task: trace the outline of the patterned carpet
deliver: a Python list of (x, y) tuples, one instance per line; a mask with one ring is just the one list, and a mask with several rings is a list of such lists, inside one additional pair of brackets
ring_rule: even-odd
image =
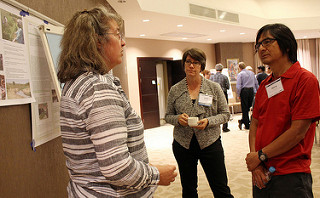
[[(229, 127), (231, 131), (227, 133), (222, 133), (222, 141), (225, 152), (225, 160), (229, 182), (229, 186), (235, 198), (245, 198), (252, 197), (251, 186), (251, 175), (247, 170), (245, 162), (245, 157), (249, 150), (248, 145), (248, 130), (238, 130), (237, 121), (241, 116), (240, 114), (236, 114), (233, 120), (229, 122)], [(168, 124), (164, 124), (166, 125), (156, 128), (145, 130), (145, 139), (151, 164), (176, 164), (172, 151), (171, 146), (173, 138), (172, 136), (173, 126)], [(312, 165), (311, 165), (313, 180), (313, 189), (314, 197), (320, 197), (320, 150), (319, 139), (316, 145), (314, 144), (312, 155)], [(170, 186), (159, 186), (156, 191), (154, 198), (176, 198), (181, 197), (181, 190), (179, 174), (176, 179)], [(200, 164), (198, 167), (198, 190), (199, 198), (212, 198), (213, 196)], [(319, 132), (318, 134), (318, 140), (319, 138)]]

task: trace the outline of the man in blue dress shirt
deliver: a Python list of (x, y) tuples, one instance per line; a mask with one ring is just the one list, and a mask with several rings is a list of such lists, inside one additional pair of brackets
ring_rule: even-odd
[(258, 88), (258, 82), (256, 78), (255, 79), (255, 74), (251, 71), (244, 69), (246, 68), (246, 64), (244, 62), (240, 62), (239, 65), (240, 72), (237, 77), (237, 82), (236, 86), (237, 90), (237, 96), (240, 97), (241, 102), (242, 114), (242, 119), (238, 121), (240, 131), (242, 128), (242, 124), (246, 125), (245, 126), (245, 129), (249, 129), (250, 125), (249, 114), (250, 107), (251, 107), (253, 102), (254, 96)]

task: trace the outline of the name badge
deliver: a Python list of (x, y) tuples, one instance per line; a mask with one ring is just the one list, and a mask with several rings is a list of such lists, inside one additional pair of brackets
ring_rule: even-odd
[(205, 106), (210, 106), (212, 105), (212, 101), (213, 97), (212, 95), (207, 95), (200, 93), (199, 96), (199, 103), (197, 104)]
[(281, 78), (278, 78), (278, 79), (267, 85), (266, 84), (266, 89), (268, 97), (269, 98), (270, 98), (282, 92), (283, 90), (284, 92), (283, 86), (281, 80)]

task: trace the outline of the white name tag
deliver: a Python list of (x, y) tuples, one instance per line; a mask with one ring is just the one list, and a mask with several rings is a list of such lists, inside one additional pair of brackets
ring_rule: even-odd
[(199, 96), (199, 103), (197, 104), (205, 106), (210, 106), (212, 105), (212, 101), (213, 97), (212, 95), (207, 95), (200, 93)]
[(282, 92), (283, 90), (284, 92), (283, 86), (281, 80), (281, 78), (278, 78), (278, 79), (271, 83), (267, 85), (266, 84), (266, 89), (268, 97), (269, 98), (270, 98)]

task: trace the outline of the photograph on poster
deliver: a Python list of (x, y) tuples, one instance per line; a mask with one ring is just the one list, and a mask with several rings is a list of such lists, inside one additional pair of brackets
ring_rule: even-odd
[(28, 79), (7, 79), (6, 83), (8, 96), (8, 99), (16, 99), (27, 98), (31, 98), (30, 84)]
[(23, 28), (23, 24), (22, 19), (21, 17), (11, 13), (4, 10), (1, 10), (2, 28), (2, 38), (6, 40), (22, 44), (24, 44)]
[(3, 71), (4, 70), (3, 63), (3, 56), (4, 55), (0, 54), (0, 71)]
[(49, 116), (48, 108), (48, 104), (46, 103), (41, 103), (43, 104), (38, 104), (39, 115), (39, 119), (42, 120), (47, 119)]
[(5, 81), (5, 77), (4, 75), (0, 75), (0, 93), (1, 91), (0, 96), (0, 100), (5, 100), (6, 98), (6, 90)]
[(237, 81), (238, 67), (239, 59), (227, 59), (227, 63), (228, 73), (230, 81), (231, 82), (235, 82)]

